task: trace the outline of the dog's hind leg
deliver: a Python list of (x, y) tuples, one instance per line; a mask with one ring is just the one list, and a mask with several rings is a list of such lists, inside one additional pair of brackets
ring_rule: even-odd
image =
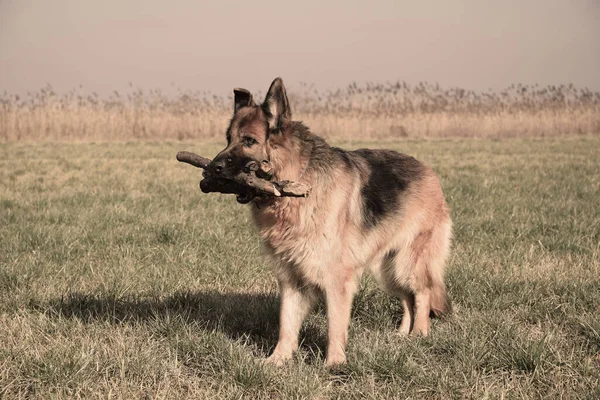
[(415, 297), (414, 318), (413, 333), (419, 335), (426, 336), (429, 334), (430, 322), (430, 312), (431, 308), (430, 303), (430, 288), (424, 288), (416, 293), (415, 292)]
[(409, 269), (407, 265), (409, 262), (405, 254), (396, 249), (391, 249), (375, 259), (371, 264), (371, 270), (381, 287), (389, 294), (398, 298), (402, 302), (403, 310), (402, 319), (399, 330), (401, 334), (407, 335), (412, 331), (414, 320), (414, 295), (410, 285), (410, 278)]
[(399, 298), (402, 302), (403, 310), (402, 320), (400, 325), (399, 332), (404, 335), (408, 335), (411, 331), (413, 325), (414, 319), (414, 295), (410, 292), (398, 289), (399, 290), (395, 290), (393, 294)]

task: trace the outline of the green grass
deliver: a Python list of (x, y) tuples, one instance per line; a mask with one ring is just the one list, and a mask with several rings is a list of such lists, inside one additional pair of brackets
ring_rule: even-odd
[(353, 309), (347, 366), (331, 372), (323, 368), (326, 328), (323, 304), (304, 324), (297, 360), (281, 369), (265, 367), (255, 361), (268, 355), (277, 341), (278, 299), (274, 277), (264, 257), (245, 206), (238, 205), (232, 196), (206, 195), (198, 191), (199, 171), (174, 160), (177, 150), (188, 150), (213, 157), (220, 144), (174, 143), (0, 144), (0, 398), (433, 398), (600, 398), (600, 167), (597, 135), (567, 138), (482, 140), (411, 140), (383, 143), (337, 143), (347, 147), (388, 147), (410, 153), (432, 165), (441, 177), (454, 218), (455, 240), (448, 270), (448, 284), (455, 312), (448, 320), (434, 320), (430, 338), (401, 337), (396, 333), (401, 317), (401, 304), (378, 289), (370, 277), (364, 281)]

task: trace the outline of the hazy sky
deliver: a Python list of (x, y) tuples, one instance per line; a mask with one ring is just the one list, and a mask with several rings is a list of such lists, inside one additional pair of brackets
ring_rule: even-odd
[(0, 0), (0, 89), (13, 93), (36, 91), (49, 82), (60, 92), (82, 84), (86, 90), (107, 93), (128, 88), (129, 81), (141, 88), (208, 90), (225, 96), (236, 86), (265, 91), (274, 77), (281, 76), (290, 87), (304, 80), (320, 88), (344, 86), (351, 82), (380, 82), (402, 80), (413, 83), (423, 80), (478, 90), (501, 89), (514, 82), (548, 84), (572, 83), (600, 91), (600, 0), (537, 0), (373, 1), (257, 0), (250, 1), (154, 0), (136, 1), (122, 0)]

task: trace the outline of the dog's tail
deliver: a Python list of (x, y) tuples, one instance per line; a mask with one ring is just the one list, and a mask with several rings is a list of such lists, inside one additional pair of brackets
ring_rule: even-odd
[(452, 310), (452, 306), (450, 298), (447, 293), (444, 279), (446, 262), (450, 251), (450, 246), (452, 235), (452, 227), (449, 219), (435, 229), (433, 238), (434, 242), (434, 252), (430, 255), (429, 266), (428, 264), (431, 279), (430, 306), (432, 314), (436, 317), (442, 317), (450, 314)]
[(431, 290), (430, 295), (430, 304), (431, 312), (435, 317), (440, 318), (444, 317), (448, 315), (452, 312), (452, 305), (451, 300), (446, 291), (445, 285), (442, 281), (441, 284), (434, 284)]

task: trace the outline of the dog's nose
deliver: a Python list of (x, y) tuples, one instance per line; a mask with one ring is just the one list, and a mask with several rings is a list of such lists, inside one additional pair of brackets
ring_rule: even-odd
[(220, 174), (221, 174), (225, 167), (226, 163), (227, 162), (223, 159), (219, 160), (218, 160), (212, 163), (212, 168), (211, 168), (215, 173)]
[(224, 170), (226, 166), (230, 166), (234, 163), (232, 158), (228, 157), (229, 158), (216, 160), (212, 162), (211, 169), (217, 174), (221, 174)]

